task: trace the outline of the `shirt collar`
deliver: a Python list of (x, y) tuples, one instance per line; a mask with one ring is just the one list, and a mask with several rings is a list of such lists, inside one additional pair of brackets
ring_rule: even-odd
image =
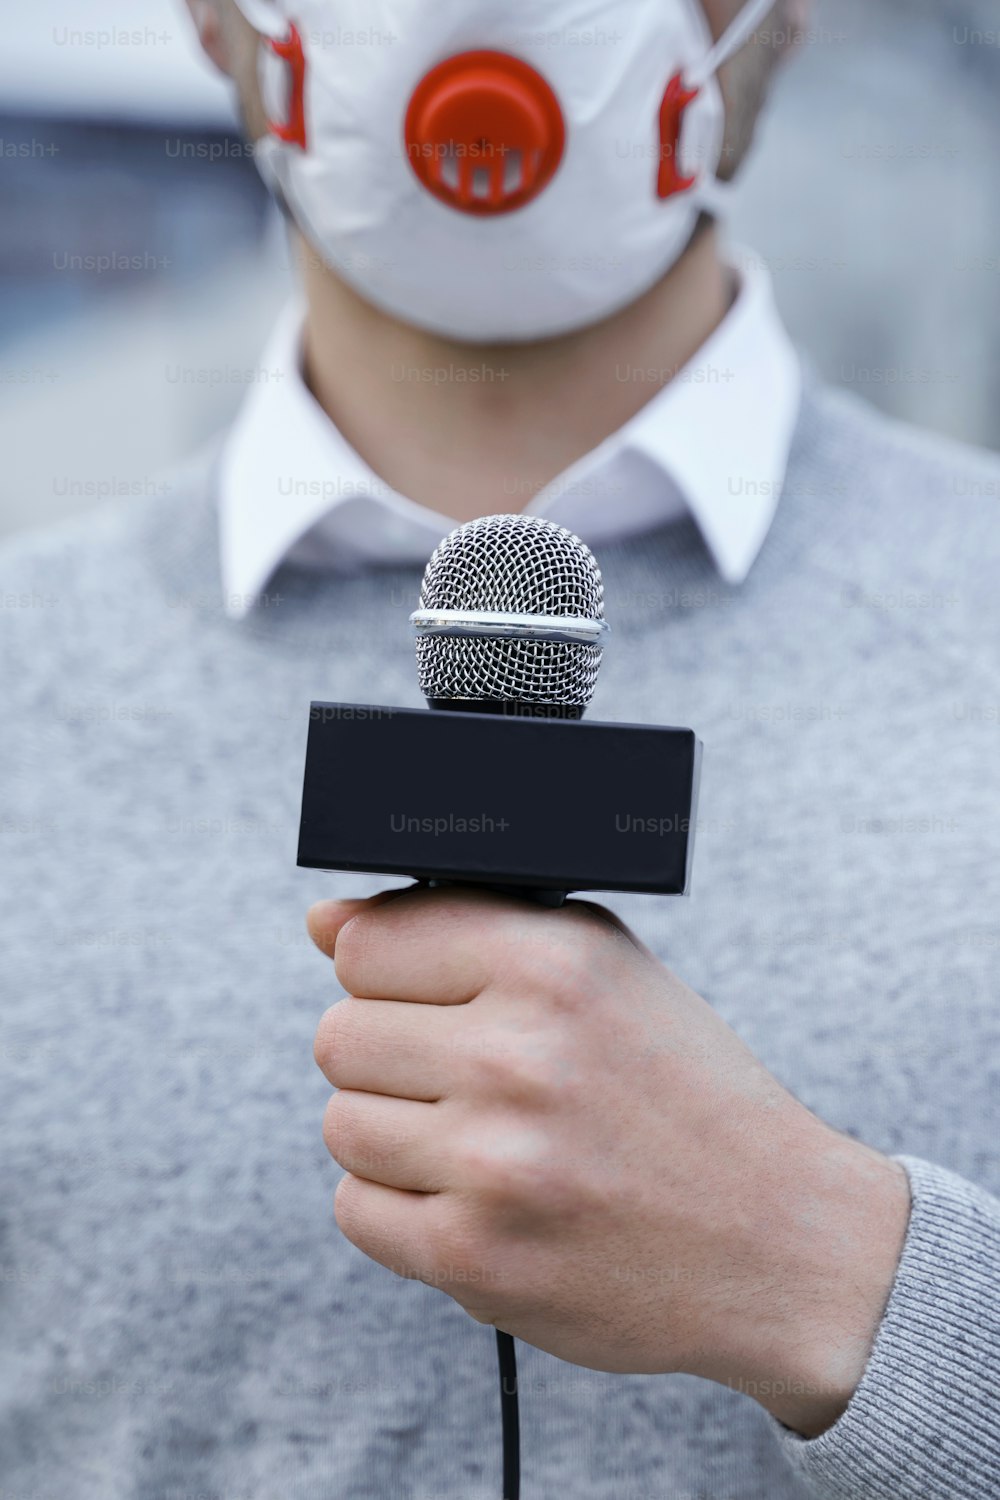
[(721, 574), (727, 583), (744, 582), (763, 545), (778, 507), (802, 399), (802, 365), (776, 310), (769, 274), (744, 251), (739, 293), (727, 316), (686, 367), (632, 421), (627, 432), (629, 444), (675, 480)]
[[(745, 254), (738, 294), (726, 317), (689, 364), (677, 372), (627, 424), (538, 493), (524, 509), (570, 526), (592, 543), (657, 525), (688, 508), (724, 580), (736, 584), (746, 577), (766, 537), (778, 505), (801, 396), (800, 364), (776, 311), (768, 274)], [(410, 563), (424, 560), (456, 522), (400, 495), (380, 479), (350, 445), (308, 391), (298, 362), (303, 310), (297, 303), (283, 313), (223, 450), (219, 491), (222, 574), (227, 612), (236, 619), (250, 612), (275, 569), (326, 519), (336, 516), (338, 547), (346, 567), (372, 561)], [(661, 384), (665, 372), (624, 368), (617, 377)], [(375, 511), (378, 519), (377, 546), (371, 533)]]

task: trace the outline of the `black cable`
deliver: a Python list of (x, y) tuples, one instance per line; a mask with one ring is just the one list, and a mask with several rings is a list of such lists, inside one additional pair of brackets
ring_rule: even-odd
[(516, 1355), (514, 1340), (512, 1336), (497, 1329), (496, 1335), (500, 1377), (503, 1457), (503, 1483), (502, 1500), (520, 1500), (520, 1445)]

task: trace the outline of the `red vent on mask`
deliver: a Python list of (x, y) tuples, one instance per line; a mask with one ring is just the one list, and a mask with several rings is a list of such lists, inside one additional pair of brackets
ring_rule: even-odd
[(304, 151), (307, 147), (305, 107), (306, 60), (301, 36), (296, 26), (291, 23), (288, 38), (283, 41), (268, 39), (266, 44), (275, 55), (288, 66), (289, 74), (288, 108), (286, 121), (280, 122), (267, 119), (268, 130), (281, 141), (297, 146)]
[(431, 70), (418, 84), (406, 113), (405, 136), (408, 159), (417, 177), (429, 192), (455, 209), (472, 215), (498, 215), (518, 209), (536, 198), (549, 183), (560, 165), (565, 146), (565, 125), (558, 99), (545, 79), (530, 65), (508, 54), (492, 51), (472, 51), (452, 57)]
[(701, 92), (699, 88), (687, 89), (684, 85), (683, 75), (679, 72), (669, 82), (662, 102), (660, 116), (660, 160), (657, 189), (659, 198), (666, 199), (678, 193), (690, 190), (697, 180), (695, 176), (682, 176), (678, 161), (685, 111)]

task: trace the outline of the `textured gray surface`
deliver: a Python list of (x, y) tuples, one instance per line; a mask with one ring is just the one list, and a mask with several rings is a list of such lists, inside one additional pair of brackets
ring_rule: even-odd
[[(0, 670), (5, 685), (0, 862), (8, 877), (1, 913), (0, 1089), (6, 1124), (0, 1167), (0, 1435), (5, 1492), (38, 1500), (495, 1500), (499, 1462), (493, 1337), (441, 1294), (370, 1264), (337, 1234), (330, 1206), (336, 1175), (319, 1135), (327, 1088), (310, 1058), (315, 1021), (337, 993), (330, 967), (305, 941), (302, 912), (319, 895), (365, 893), (376, 883), (297, 870), (293, 859), (309, 698), (419, 704), (406, 618), (419, 585), (415, 570), (337, 582), (284, 569), (257, 613), (238, 625), (221, 616), (212, 507), (200, 469), (172, 491), (6, 548), (0, 561)], [(986, 1500), (1000, 1490), (995, 1398), (1000, 1350), (997, 1111), (1000, 796), (996, 461), (897, 430), (837, 397), (808, 401), (777, 522), (746, 585), (724, 587), (687, 521), (601, 555), (618, 643), (597, 690), (595, 717), (694, 724), (707, 745), (693, 898), (679, 902), (618, 898), (611, 904), (730, 1022), (771, 1070), (832, 1125), (924, 1162), (907, 1258), (868, 1378), (847, 1419), (818, 1445), (783, 1453), (781, 1433), (746, 1396), (688, 1378), (607, 1377), (522, 1350), (525, 1494), (542, 1500)]]

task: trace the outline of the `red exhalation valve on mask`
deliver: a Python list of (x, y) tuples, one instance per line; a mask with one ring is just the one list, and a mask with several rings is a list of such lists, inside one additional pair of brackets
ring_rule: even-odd
[(666, 199), (678, 193), (686, 192), (696, 185), (697, 177), (683, 175), (679, 166), (680, 143), (685, 112), (701, 92), (699, 87), (685, 88), (683, 74), (678, 73), (670, 80), (661, 105), (660, 120), (661, 143), (657, 190), (660, 199)]
[(549, 84), (532, 66), (511, 55), (495, 51), (472, 51), (449, 58), (430, 71), (418, 84), (406, 113), (405, 134), (407, 157), (417, 177), (430, 193), (456, 210), (473, 215), (498, 215), (524, 207), (542, 192), (558, 170), (565, 149), (566, 129), (558, 99)]
[(268, 118), (267, 123), (269, 131), (280, 141), (295, 146), (304, 151), (307, 147), (305, 100), (306, 59), (301, 36), (296, 26), (291, 23), (287, 39), (281, 41), (268, 38), (267, 45), (274, 55), (287, 65), (289, 70), (289, 81), (287, 119), (281, 122)]

